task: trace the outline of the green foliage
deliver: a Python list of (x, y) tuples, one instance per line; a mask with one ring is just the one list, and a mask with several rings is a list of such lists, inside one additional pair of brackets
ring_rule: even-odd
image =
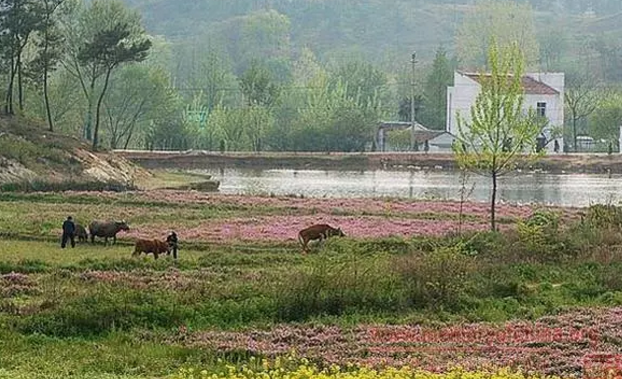
[(4, 183), (0, 185), (0, 191), (5, 192), (51, 192), (74, 191), (105, 191), (124, 192), (138, 189), (133, 185), (128, 183), (124, 183), (112, 181), (78, 181), (74, 180), (58, 181), (54, 182), (42, 180), (30, 180), (32, 181), (10, 182)]
[(168, 107), (175, 104), (175, 94), (170, 87), (168, 73), (162, 69), (143, 64), (124, 67), (112, 79), (103, 104), (105, 136), (109, 141), (110, 149), (122, 148), (127, 149), (140, 133), (147, 128), (151, 120), (165, 119), (170, 117)]
[(589, 132), (592, 137), (597, 140), (602, 139), (608, 141), (616, 146), (619, 142), (620, 132), (620, 127), (622, 124), (622, 92), (614, 92), (608, 94), (599, 101), (598, 106), (595, 110), (589, 117)]
[(458, 32), (456, 39), (456, 45), (461, 63), (467, 67), (474, 69), (493, 64), (487, 58), (488, 53), (492, 47), (489, 43), (494, 39), (503, 49), (518, 43), (518, 48), (523, 52), (525, 62), (528, 66), (536, 64), (539, 60), (539, 46), (536, 37), (536, 32), (533, 11), (529, 4), (515, 2), (507, 0), (479, 0), (466, 16)]
[(524, 73), (524, 58), (516, 43), (510, 48), (500, 50), (493, 39), (488, 56), (488, 60), (491, 70), (490, 74), (480, 74), (478, 79), (481, 88), (474, 105), (470, 109), (470, 117), (458, 114), (458, 140), (454, 147), (454, 152), (459, 166), (463, 169), (468, 169), (492, 178), (491, 211), (491, 229), (495, 231), (495, 209), (497, 185), (497, 178), (514, 169), (521, 154), (527, 153), (527, 157), (535, 158), (536, 138), (542, 130), (543, 125), (531, 108), (526, 116), (523, 109), (524, 93), (521, 79)]
[(409, 151), (410, 149), (411, 138), (411, 134), (410, 130), (393, 130), (386, 133), (386, 143), (388, 147), (393, 150), (400, 151)]
[(447, 117), (447, 87), (453, 85), (453, 72), (452, 67), (447, 57), (447, 53), (441, 45), (437, 51), (432, 66), (432, 71), (427, 75), (424, 91), (423, 110), (419, 119), (426, 127), (437, 130), (445, 130)]
[(578, 147), (577, 138), (579, 130), (579, 123), (591, 115), (597, 108), (602, 95), (597, 89), (599, 82), (596, 75), (581, 68), (579, 72), (572, 72), (568, 73), (566, 88), (564, 94), (564, 101), (566, 109), (566, 115), (570, 122), (570, 133), (572, 140), (573, 151), (578, 152)]
[(290, 136), (291, 150), (300, 151), (364, 151), (374, 136), (374, 129), (379, 118), (379, 100), (375, 98), (368, 102), (363, 102), (358, 93), (356, 97), (349, 97), (348, 85), (340, 80), (332, 84), (326, 76), (320, 75), (310, 84), (313, 88), (307, 92), (306, 106), (300, 110), (294, 122), (294, 126)]
[(617, 229), (622, 228), (622, 207), (611, 204), (594, 204), (588, 208), (583, 221), (590, 227), (598, 229)]
[(461, 297), (465, 295), (469, 285), (468, 276), (474, 272), (476, 261), (474, 257), (466, 254), (462, 246), (458, 244), (453, 246), (441, 246), (429, 252), (415, 254), (401, 258), (396, 261), (397, 270), (408, 285), (409, 300), (416, 306), (424, 306), (457, 307)]
[(552, 260), (560, 258), (558, 251), (562, 250), (558, 244), (560, 216), (552, 212), (540, 210), (536, 210), (527, 220), (517, 222), (517, 233), (519, 238), (519, 242), (524, 246), (526, 251), (528, 251), (530, 256), (540, 260)]
[(15, 328), (23, 333), (31, 334), (38, 333), (53, 336), (63, 337), (78, 336), (90, 336), (109, 333), (115, 330), (128, 330), (138, 324), (153, 327), (166, 327), (172, 325), (179, 325), (188, 315), (190, 310), (172, 302), (156, 292), (146, 292), (117, 290), (113, 293), (103, 285), (100, 292), (91, 296), (70, 300), (35, 315), (16, 320)]
[(387, 275), (382, 269), (383, 262), (377, 259), (368, 259), (358, 258), (350, 252), (342, 258), (323, 256), (316, 257), (306, 269), (292, 274), (283, 286), (278, 288), (278, 294), (276, 298), (279, 319), (285, 321), (301, 321), (316, 316), (339, 316), (361, 312), (386, 312), (398, 309), (400, 304), (399, 292), (395, 292), (394, 279), (391, 274)]
[(269, 107), (274, 105), (278, 99), (280, 91), (279, 86), (275, 83), (269, 70), (259, 62), (253, 59), (250, 66), (239, 79), (241, 90), (245, 97), (248, 105), (251, 106), (255, 105)]

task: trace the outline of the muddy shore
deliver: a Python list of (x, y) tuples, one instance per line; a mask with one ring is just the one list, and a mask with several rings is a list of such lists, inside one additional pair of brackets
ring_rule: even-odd
[[(116, 153), (148, 169), (180, 168), (185, 169), (218, 168), (288, 169), (341, 170), (374, 170), (383, 169), (400, 170), (423, 169), (453, 170), (458, 169), (452, 154), (399, 153), (311, 153), (277, 152), (255, 153), (233, 152), (223, 153), (198, 151), (172, 152), (126, 151)], [(574, 173), (609, 174), (622, 174), (622, 155), (592, 154), (566, 154), (546, 156), (535, 163), (521, 163), (520, 168), (527, 170), (538, 170), (555, 174)]]

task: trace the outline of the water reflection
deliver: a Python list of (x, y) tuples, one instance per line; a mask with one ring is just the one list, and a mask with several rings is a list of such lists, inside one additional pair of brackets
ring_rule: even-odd
[[(348, 171), (302, 170), (214, 169), (200, 171), (209, 174), (221, 181), (220, 192), (230, 194), (301, 194), (308, 197), (390, 197), (440, 199), (460, 199), (461, 175), (457, 172), (423, 171)], [(622, 188), (622, 176), (573, 174), (565, 175), (556, 175), (537, 173), (523, 173), (516, 175), (502, 177), (499, 181), (499, 198), (503, 201), (515, 203), (533, 203), (584, 206), (594, 202), (620, 201)], [(467, 184), (467, 189), (475, 185), (469, 200), (488, 201), (490, 194), (490, 178), (471, 174)]]

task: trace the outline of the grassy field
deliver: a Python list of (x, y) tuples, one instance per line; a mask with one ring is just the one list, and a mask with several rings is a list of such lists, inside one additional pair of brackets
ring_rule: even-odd
[[(619, 208), (596, 206), (585, 210), (582, 222), (576, 209), (500, 206), (503, 232), (487, 232), (486, 205), (465, 204), (463, 218), (458, 216), (459, 203), (344, 199), (337, 200), (233, 196), (157, 190), (131, 193), (0, 194), (0, 363), (0, 377), (51, 378), (159, 378), (177, 376), (183, 367), (214, 372), (267, 357), (279, 357), (295, 350), (319, 365), (355, 363), (376, 366), (415, 366), (433, 370), (452, 362), (476, 369), (483, 363), (504, 367), (525, 366), (539, 373), (581, 376), (585, 370), (572, 362), (595, 351), (614, 351), (619, 348), (622, 314), (615, 307), (622, 304), (622, 217)], [(59, 249), (60, 224), (69, 213), (85, 224), (94, 218), (128, 220), (131, 232), (121, 233), (116, 246), (80, 244), (75, 248)], [(163, 239), (171, 228), (177, 231), (181, 241), (180, 258), (131, 257), (133, 239), (145, 236)], [(325, 221), (343, 228), (347, 236), (314, 245), (311, 254), (303, 255), (296, 241), (296, 232), (309, 223)], [(500, 343), (492, 356), (481, 336), (528, 330), (532, 338)], [(561, 341), (551, 338), (554, 328), (568, 328)], [(585, 324), (586, 319), (601, 320), (599, 324)], [(571, 331), (582, 333), (575, 340)], [(463, 331), (464, 323), (475, 323)]]

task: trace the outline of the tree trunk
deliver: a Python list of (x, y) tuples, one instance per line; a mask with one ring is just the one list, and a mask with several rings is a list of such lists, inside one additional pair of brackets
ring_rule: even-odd
[(11, 66), (9, 82), (6, 97), (5, 110), (5, 114), (10, 115), (14, 114), (13, 109), (13, 88), (15, 76), (15, 70), (14, 59), (15, 58), (11, 57), (11, 63), (10, 61)]
[(54, 130), (49, 98), (48, 89), (48, 83), (49, 59), (48, 55), (49, 43), (49, 36), (46, 28), (45, 37), (44, 54), (46, 61), (44, 65), (43, 82), (44, 101), (46, 110), (46, 114), (48, 122), (49, 131), (52, 132)]
[(108, 87), (110, 77), (113, 67), (109, 67), (106, 73), (105, 81), (104, 86), (99, 96), (96, 108), (96, 115), (94, 131), (93, 140), (93, 148), (97, 150), (98, 140), (98, 135), (100, 119), (100, 110), (102, 102)]
[(89, 93), (87, 95), (87, 101), (88, 105), (86, 121), (85, 130), (85, 136), (87, 140), (92, 141), (92, 118), (93, 98), (96, 81), (95, 72), (95, 68), (93, 68), (92, 73)]
[(495, 207), (496, 203), (497, 187), (497, 172), (493, 171), (492, 174), (492, 186), (491, 201), (490, 205), (491, 221), (491, 229), (492, 231), (496, 231)]
[(573, 131), (574, 147), (574, 151), (575, 153), (578, 151), (577, 146), (577, 128), (576, 123), (577, 125), (577, 120), (575, 116), (573, 114), (572, 121)]
[(23, 101), (23, 87), (22, 72), (21, 51), (19, 51), (17, 57), (17, 66), (18, 88), (18, 101), (20, 112), (23, 112), (24, 108)]
[(54, 130), (53, 121), (50, 104), (48, 90), (48, 71), (46, 66), (44, 73), (43, 83), (44, 99), (46, 109), (46, 113), (48, 121), (49, 131), (53, 132)]

